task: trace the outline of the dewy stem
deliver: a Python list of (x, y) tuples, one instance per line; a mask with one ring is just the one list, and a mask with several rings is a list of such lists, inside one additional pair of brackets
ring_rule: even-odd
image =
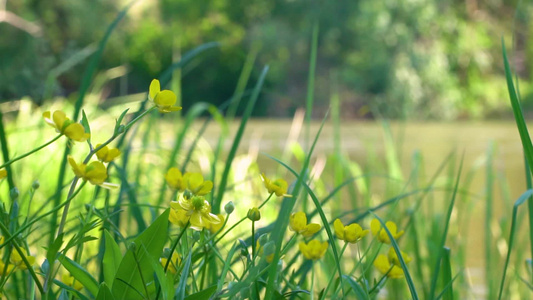
[(15, 162), (24, 158), (32, 154), (37, 152), (51, 144), (60, 138), (64, 134), (59, 134), (51, 140), (40, 146), (28, 152), (10, 160), (1, 165), (0, 164), (0, 168), (2, 168), (10, 165)]

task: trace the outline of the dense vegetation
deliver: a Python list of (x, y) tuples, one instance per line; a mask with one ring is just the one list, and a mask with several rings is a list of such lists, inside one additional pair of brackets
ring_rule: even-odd
[[(328, 106), (332, 88), (341, 96), (343, 117), (356, 118), (384, 116), (391, 118), (448, 119), (471, 117), (497, 117), (508, 113), (504, 80), (500, 58), (499, 38), (504, 35), (514, 48), (512, 63), (523, 82), (521, 86), (524, 100), (531, 99), (529, 79), (533, 66), (533, 46), (529, 4), (517, 1), (370, 1), (287, 1), (283, 0), (231, 1), (225, 0), (203, 1), (162, 0), (136, 2), (107, 45), (98, 69), (99, 79), (92, 88), (106, 107), (126, 99), (114, 97), (138, 93), (167, 66), (187, 51), (205, 42), (215, 41), (223, 45), (182, 71), (174, 73), (172, 86), (180, 98), (221, 104), (231, 97), (238, 85), (248, 86), (257, 79), (264, 64), (271, 65), (264, 91), (254, 111), (254, 115), (290, 117), (296, 108), (301, 107), (306, 95), (311, 39), (314, 27), (318, 28), (318, 39), (314, 117), (321, 117)], [(82, 70), (109, 24), (125, 4), (120, 1), (24, 1), (7, 1), (6, 10), (32, 23), (25, 31), (5, 22), (0, 24), (0, 76), (0, 102), (28, 96), (38, 103), (55, 95), (71, 97), (81, 84)], [(251, 72), (250, 80), (238, 79), (243, 69), (245, 74)], [(183, 103), (185, 111), (191, 107), (191, 101)]]

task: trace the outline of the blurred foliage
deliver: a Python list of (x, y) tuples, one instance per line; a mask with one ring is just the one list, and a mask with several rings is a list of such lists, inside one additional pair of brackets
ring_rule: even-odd
[[(232, 96), (247, 54), (255, 47), (259, 50), (248, 88), (255, 82), (262, 65), (270, 64), (265, 90), (255, 112), (255, 116), (289, 116), (305, 102), (311, 34), (314, 22), (319, 24), (319, 42), (314, 115), (319, 117), (328, 109), (333, 77), (341, 95), (343, 118), (385, 116), (390, 118), (443, 119), (498, 117), (509, 114), (506, 89), (500, 59), (500, 39), (504, 34), (512, 51), (515, 70), (523, 81), (520, 86), (526, 108), (533, 107), (533, 95), (528, 82), (533, 65), (532, 25), (529, 21), (531, 7), (516, 0), (424, 1), (420, 0), (398, 1), (389, 0), (329, 1), (274, 0), (230, 1), (147, 0), (138, 2), (113, 35), (105, 50), (100, 68), (101, 72), (120, 66), (127, 68), (125, 73), (106, 81), (101, 101), (114, 97), (139, 92), (168, 65), (186, 51), (205, 42), (218, 41), (223, 46), (218, 50), (209, 52), (175, 77), (174, 83), (182, 86), (181, 92), (185, 110), (199, 100), (220, 104)], [(0, 23), (0, 101), (7, 101), (29, 96), (38, 104), (54, 95), (68, 96), (78, 89), (87, 59), (109, 24), (126, 3), (108, 0), (78, 1), (7, 0), (6, 10), (40, 28), (39, 33), (29, 33), (8, 22)]]

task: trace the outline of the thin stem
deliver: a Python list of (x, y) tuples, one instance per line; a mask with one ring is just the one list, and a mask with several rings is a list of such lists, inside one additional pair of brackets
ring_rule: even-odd
[[(225, 236), (232, 230), (247, 219), (247, 217), (245, 216), (233, 225), (220, 236), (214, 243), (215, 245)], [(275, 193), (271, 193), (267, 199), (257, 208), (260, 209), (273, 197), (271, 196)], [(210, 241), (209, 239), (208, 242)]]
[(73, 180), (70, 187), (67, 197), (67, 201), (64, 208), (61, 220), (59, 225), (58, 230), (56, 237), (63, 233), (65, 223), (66, 223), (68, 212), (72, 198), (72, 196), (75, 190), (79, 177), (76, 176)]
[(315, 269), (314, 267), (315, 263), (313, 260), (311, 270), (311, 279), (310, 296), (310, 300), (313, 300), (314, 298), (314, 289), (315, 273)]
[(190, 224), (190, 221), (187, 222), (187, 223), (180, 233), (173, 245), (170, 251), (169, 258), (166, 263), (164, 269), (165, 274), (171, 261), (172, 257), (173, 254), (181, 238), (186, 231)]
[(37, 152), (51, 144), (60, 138), (63, 134), (59, 134), (51, 140), (40, 146), (28, 152), (10, 160), (1, 165), (0, 164), (0, 168), (2, 168), (10, 165), (15, 162), (24, 158), (32, 154)]
[(136, 251), (132, 251), (132, 253), (134, 257), (136, 264), (138, 270), (140, 275), (141, 281), (143, 285), (146, 295), (147, 299), (150, 300), (150, 298), (148, 290), (146, 284), (146, 280), (145, 282), (144, 277), (142, 273), (136, 253)]

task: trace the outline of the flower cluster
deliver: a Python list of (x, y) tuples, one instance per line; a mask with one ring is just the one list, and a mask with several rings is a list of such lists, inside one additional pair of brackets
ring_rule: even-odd
[(105, 182), (107, 178), (107, 170), (104, 164), (98, 161), (93, 161), (88, 164), (82, 163), (78, 164), (72, 156), (68, 156), (68, 161), (72, 169), (76, 176), (84, 180), (89, 182), (94, 185), (98, 185), (104, 188), (114, 188), (118, 187), (118, 185)]
[[(393, 247), (389, 247), (388, 255), (381, 254), (376, 257), (373, 264), (383, 275), (389, 278), (402, 278), (404, 274), (400, 261)], [(371, 222), (371, 231), (378, 241), (385, 244), (391, 244), (391, 241), (385, 229), (381, 226), (381, 222), (377, 219), (373, 219)], [(403, 230), (398, 232), (396, 223), (389, 221), (384, 224), (395, 240), (405, 234)], [(402, 251), (400, 250), (401, 256), (406, 264), (412, 260), (411, 257)]]
[(205, 228), (213, 232), (219, 231), (223, 225), (224, 219), (221, 215), (215, 215), (211, 213), (211, 204), (205, 199), (205, 195), (211, 192), (214, 184), (210, 181), (204, 181), (203, 176), (199, 173), (187, 173), (183, 174), (176, 168), (170, 168), (165, 176), (166, 182), (170, 187), (179, 192), (177, 196), (177, 201), (172, 201), (170, 204), (171, 209), (169, 219), (170, 222), (181, 227), (186, 227), (188, 223), (193, 230), (201, 230)]

